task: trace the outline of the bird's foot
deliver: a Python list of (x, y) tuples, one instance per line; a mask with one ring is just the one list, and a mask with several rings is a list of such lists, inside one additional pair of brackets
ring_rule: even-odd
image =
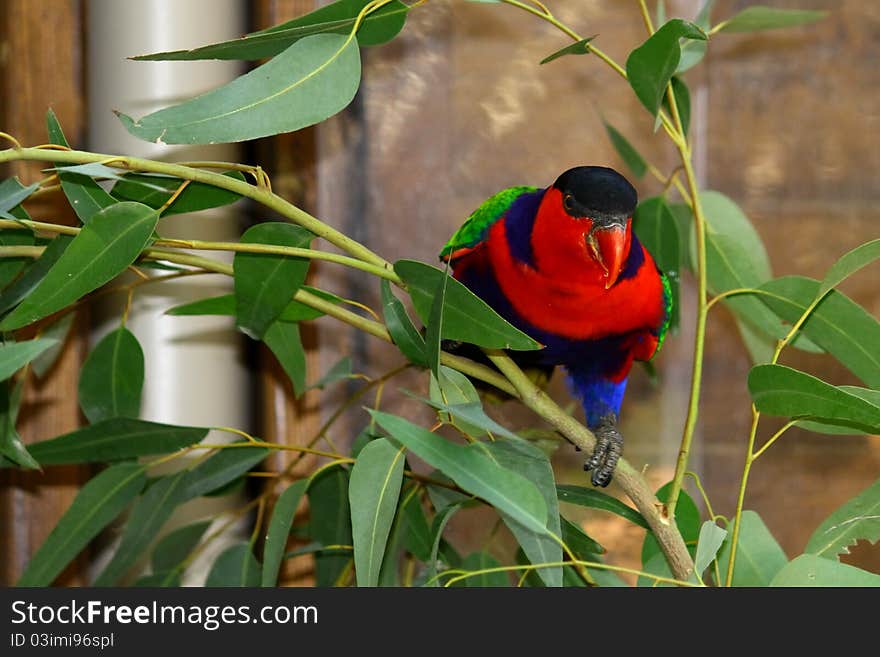
[(594, 486), (605, 487), (610, 483), (617, 463), (622, 453), (623, 445), (623, 438), (617, 428), (617, 419), (614, 413), (610, 413), (601, 418), (599, 424), (594, 431), (597, 441), (596, 445), (591, 456), (584, 464), (584, 470), (592, 472), (591, 481)]

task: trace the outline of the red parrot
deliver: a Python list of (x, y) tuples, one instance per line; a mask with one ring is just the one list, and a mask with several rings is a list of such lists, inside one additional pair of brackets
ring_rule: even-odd
[(515, 187), (496, 193), (474, 211), (441, 251), (440, 258), (450, 264), (453, 276), (496, 310), (501, 316), (545, 346), (540, 351), (515, 353), (520, 364), (549, 368), (564, 366), (573, 393), (582, 402), (588, 423), (598, 441), (594, 451), (584, 465), (594, 486), (608, 486), (624, 445), (617, 424), (629, 372), (634, 360), (650, 360), (658, 351), (668, 330), (672, 299), (668, 281), (632, 231), (632, 216), (637, 204), (637, 192), (625, 178), (611, 168), (584, 165), (563, 172), (549, 188)]

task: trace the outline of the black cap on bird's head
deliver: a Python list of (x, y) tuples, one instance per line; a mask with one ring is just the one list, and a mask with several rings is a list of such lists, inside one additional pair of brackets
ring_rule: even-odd
[(591, 220), (591, 228), (586, 237), (587, 245), (605, 272), (606, 288), (610, 287), (616, 282), (628, 255), (629, 243), (627, 225), (638, 203), (637, 192), (626, 178), (611, 168), (596, 166), (580, 166), (568, 170), (559, 176), (552, 186), (561, 193), (563, 209), (571, 217)]

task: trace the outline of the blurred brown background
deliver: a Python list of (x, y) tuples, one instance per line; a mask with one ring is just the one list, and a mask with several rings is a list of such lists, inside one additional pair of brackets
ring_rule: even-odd
[[(604, 134), (602, 116), (614, 125), (664, 172), (675, 167), (676, 153), (620, 78), (594, 57), (567, 57), (539, 67), (538, 61), (567, 43), (567, 38), (549, 25), (510, 6), (434, 0), (412, 12), (402, 34), (389, 44), (364, 51), (364, 83), (353, 105), (318, 129), (262, 142), (253, 156), (270, 171), (277, 191), (302, 203), (324, 220), (363, 241), (390, 260), (406, 257), (433, 262), (441, 245), (475, 206), (498, 189), (515, 184), (546, 185), (570, 165), (605, 164), (626, 171)], [(829, 10), (829, 17), (815, 26), (752, 35), (717, 35), (703, 64), (686, 75), (693, 102), (691, 126), (701, 186), (721, 191), (739, 202), (765, 240), (776, 273), (818, 277), (843, 252), (877, 235), (876, 201), (880, 199), (879, 103), (880, 5), (852, 0), (764, 0), (768, 6)], [(73, 143), (84, 143), (82, 103), (82, 4), (74, 0), (7, 0), (0, 7), (0, 127), (29, 145), (43, 141), (43, 111), (52, 103)], [(758, 511), (790, 557), (799, 554), (812, 530), (838, 505), (875, 481), (880, 473), (880, 448), (875, 437), (823, 437), (793, 429), (754, 465), (746, 506)], [(718, 307), (710, 315), (701, 413), (691, 469), (700, 474), (717, 513), (733, 513), (750, 420), (745, 380), (750, 364), (730, 314)], [(656, 385), (637, 367), (631, 379), (622, 419), (627, 458), (658, 485), (670, 480), (685, 415), (693, 335), (693, 284), (685, 280), (681, 332), (669, 339), (656, 363), (660, 379)], [(0, 560), (8, 583), (66, 505), (81, 473), (71, 471), (48, 487), (33, 477), (24, 482), (5, 473), (0, 481)], [(619, 61), (646, 37), (635, 0), (548, 0), (556, 15)], [(309, 337), (312, 363), (323, 372), (342, 355), (351, 354), (357, 370), (375, 376), (401, 361), (394, 350), (324, 318)], [(264, 377), (264, 432), (279, 440), (301, 441), (331, 411), (347, 390), (292, 405), (268, 365)], [(21, 430), (30, 441), (45, 438), (77, 424), (74, 385), (80, 343), (74, 342), (64, 366), (30, 400), (35, 405), (40, 394), (54, 399), (51, 429), (36, 412)], [(576, 515), (611, 552), (610, 562), (636, 564), (642, 533), (600, 514)], [(363, 276), (322, 266), (316, 284), (378, 307), (378, 285)], [(255, 27), (263, 27), (308, 11), (312, 0), (263, 0), (251, 3)], [(837, 384), (858, 382), (832, 359), (789, 352), (783, 361)], [(876, 317), (880, 302), (874, 266), (847, 283), (845, 291)], [(481, 546), (487, 538), (483, 519), (462, 515), (451, 528), (461, 545)], [(584, 483), (582, 457), (563, 445), (556, 458), (563, 482)], [(388, 388), (382, 402), (384, 409), (429, 417), (412, 402)], [(489, 411), (514, 428), (535, 424), (533, 419), (504, 404)], [(350, 440), (365, 422), (364, 414), (353, 413), (333, 433), (338, 443)], [(877, 546), (859, 545), (854, 559), (877, 572), (880, 562)], [(667, 1), (668, 14), (693, 18), (701, 0)], [(714, 23), (753, 3), (719, 0), (713, 12)], [(661, 185), (648, 178), (635, 182), (643, 198), (659, 192)], [(398, 386), (424, 390), (424, 377), (408, 376)], [(763, 420), (761, 435), (767, 438), (780, 423)], [(554, 391), (565, 400), (564, 384), (556, 378)], [(63, 583), (79, 583), (75, 570)], [(36, 173), (19, 169), (14, 172), (33, 179)]]

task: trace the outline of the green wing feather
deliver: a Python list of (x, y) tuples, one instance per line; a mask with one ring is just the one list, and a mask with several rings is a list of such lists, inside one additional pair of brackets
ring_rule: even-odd
[(665, 311), (665, 315), (664, 320), (657, 335), (657, 346), (651, 360), (659, 353), (670, 327), (672, 315), (672, 307), (673, 299), (671, 285), (667, 277), (664, 273), (660, 272), (663, 287), (663, 291)]
[(459, 249), (472, 248), (484, 240), (489, 229), (507, 210), (516, 199), (523, 194), (535, 191), (539, 188), (528, 186), (517, 186), (502, 190), (490, 197), (479, 206), (453, 235), (443, 248), (439, 255), (440, 259), (445, 259), (451, 254)]

